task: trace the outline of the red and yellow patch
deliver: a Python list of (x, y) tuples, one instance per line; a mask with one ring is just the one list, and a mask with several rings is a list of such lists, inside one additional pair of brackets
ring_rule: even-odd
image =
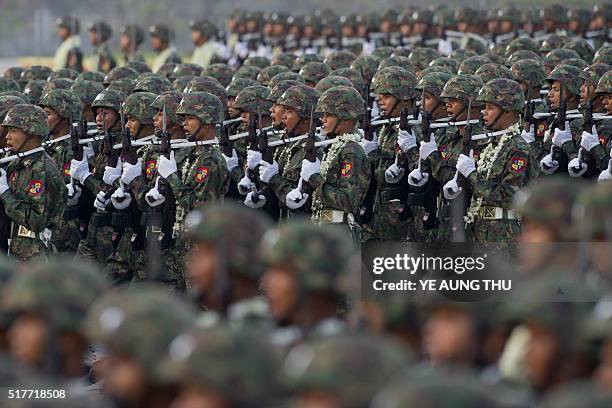
[(196, 169), (194, 176), (195, 180), (197, 183), (201, 183), (205, 181), (208, 177), (209, 173), (209, 171), (207, 167), (200, 167)]
[(547, 124), (544, 122), (542, 122), (537, 126), (536, 135), (539, 138), (544, 138), (544, 135), (547, 129)]
[(149, 178), (150, 177), (154, 174), (156, 167), (156, 161), (154, 160), (150, 160), (146, 162), (145, 167), (146, 174)]
[(441, 156), (443, 160), (447, 160), (448, 154), (448, 149), (446, 145), (443, 145), (438, 149)]
[(69, 161), (63, 165), (63, 171), (64, 175), (69, 177), (70, 175), (70, 168), (71, 162)]
[(43, 185), (42, 180), (33, 180), (31, 181), (30, 181), (27, 188), (27, 192), (31, 195), (36, 196), (38, 196), (43, 193), (44, 189)]
[(348, 162), (342, 162), (341, 167), (341, 177), (349, 177), (352, 173), (353, 167), (352, 163)]
[(600, 143), (602, 146), (606, 146), (606, 140), (605, 135), (600, 135), (599, 138)]
[(515, 157), (511, 159), (511, 167), (513, 171), (517, 173), (521, 173), (524, 172), (527, 166), (527, 160), (523, 158), (519, 157)]

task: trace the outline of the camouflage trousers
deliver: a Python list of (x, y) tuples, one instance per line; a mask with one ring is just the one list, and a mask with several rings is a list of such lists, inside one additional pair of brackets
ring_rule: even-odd
[(52, 242), (59, 253), (69, 253), (71, 254), (76, 252), (79, 246), (81, 240), (79, 219), (67, 220), (62, 219), (57, 229), (53, 231)]
[(27, 261), (36, 258), (40, 258), (44, 259), (53, 252), (40, 240), (33, 238), (15, 237), (11, 239), (9, 250), (9, 255), (16, 258), (20, 261)]
[(363, 242), (370, 240), (393, 241), (406, 241), (408, 237), (412, 221), (412, 216), (403, 220), (403, 212), (407, 211), (400, 202), (396, 200), (390, 201), (387, 191), (382, 191), (378, 190), (376, 195), (374, 207), (373, 218), (370, 222), (363, 226), (363, 231), (362, 238)]
[(112, 238), (113, 232), (113, 228), (109, 226), (99, 227), (94, 226), (94, 220), (96, 215), (94, 213), (89, 223), (87, 237), (80, 242), (77, 251), (77, 258), (82, 258), (97, 262), (101, 264), (105, 263), (107, 259), (113, 251)]
[(520, 224), (518, 220), (514, 219), (501, 219), (499, 220), (475, 220), (472, 224), (468, 226), (468, 236), (472, 241), (485, 244), (488, 243), (495, 243), (512, 242), (516, 240), (520, 232)]

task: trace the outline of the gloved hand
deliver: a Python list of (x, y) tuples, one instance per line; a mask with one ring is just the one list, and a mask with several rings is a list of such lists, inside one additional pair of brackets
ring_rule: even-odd
[(171, 151), (169, 159), (162, 155), (158, 156), (157, 170), (160, 176), (167, 179), (171, 175), (177, 172), (177, 163), (176, 163), (174, 151)]
[(458, 179), (454, 178), (450, 180), (443, 186), (443, 190), (444, 196), (447, 200), (452, 200), (456, 198), (461, 194), (462, 190), (462, 188), (458, 185), (457, 180)]
[(534, 125), (530, 125), (529, 131), (522, 130), (521, 136), (527, 144), (534, 142), (535, 140), (535, 131)]
[(453, 52), (453, 48), (452, 43), (450, 39), (445, 40), (441, 39), (438, 43), (438, 51), (441, 55), (448, 56)]
[(416, 136), (409, 132), (404, 130), (400, 130), (398, 134), (397, 143), (400, 148), (404, 153), (409, 151), (409, 150), (417, 147), (417, 143)]
[(292, 190), (287, 194), (286, 199), (286, 204), (288, 208), (294, 210), (299, 208), (303, 206), (306, 202), (309, 196), (309, 195), (301, 192), (299, 187)]
[(131, 194), (123, 189), (123, 187), (119, 187), (121, 188), (116, 189), (114, 193), (111, 196), (111, 201), (116, 210), (123, 210), (129, 207), (132, 200)]
[(254, 208), (262, 208), (266, 203), (266, 198), (264, 195), (260, 194), (258, 195), (258, 199), (259, 198), (257, 202), (253, 202), (253, 198), (255, 194), (259, 194), (256, 192), (250, 191), (247, 195), (244, 201), (244, 203), (247, 207)]
[(9, 188), (7, 177), (7, 174), (5, 170), (0, 168), (0, 195), (4, 194)]
[(245, 195), (252, 190), (252, 183), (248, 175), (245, 175), (239, 182), (237, 185), (238, 190), (241, 195)]
[(557, 128), (555, 128), (554, 133), (554, 135), (552, 139), (552, 142), (555, 146), (560, 147), (565, 143), (572, 140), (572, 135), (568, 120), (565, 123), (565, 130), (561, 130)]
[(368, 155), (379, 148), (377, 141), (377, 135), (374, 131), (373, 136), (373, 137), (371, 141), (364, 138), (363, 137), (359, 143), (361, 145), (365, 152), (366, 156)]
[(117, 160), (117, 165), (114, 167), (107, 166), (105, 167), (105, 171), (103, 175), (103, 180), (105, 184), (109, 185), (113, 185), (113, 184), (117, 178), (121, 176), (121, 166), (122, 164), (120, 160)]
[(463, 154), (458, 157), (456, 168), (464, 177), (468, 178), (471, 173), (476, 170), (475, 162), (473, 158), (473, 151), (470, 151), (470, 155), (469, 157)]
[(589, 152), (596, 146), (600, 145), (599, 135), (597, 129), (593, 124), (591, 133), (583, 131), (581, 138), (581, 147), (585, 149), (585, 150)]
[(587, 171), (588, 167), (587, 163), (585, 162), (580, 163), (580, 159), (578, 157), (573, 159), (568, 163), (568, 172), (570, 176), (575, 178), (580, 177)]
[(557, 160), (553, 160), (552, 155), (550, 153), (544, 157), (540, 162), (540, 167), (542, 172), (546, 175), (550, 175), (554, 173), (558, 170), (559, 166), (559, 162)]
[(258, 151), (248, 150), (247, 155), (247, 167), (251, 170), (255, 170), (259, 164), (262, 159), (262, 153)]
[(421, 160), (426, 160), (434, 151), (438, 150), (438, 146), (437, 146), (435, 138), (435, 135), (432, 133), (430, 136), (430, 141), (428, 142), (421, 141), (420, 143), (419, 156)]
[(84, 157), (88, 159), (94, 157), (95, 155), (95, 151), (91, 142), (86, 144), (83, 147), (83, 151)]
[(105, 197), (106, 193), (104, 191), (100, 191), (96, 196), (96, 198), (94, 202), (94, 207), (100, 210), (105, 210), (110, 203), (112, 199), (105, 199)]
[(394, 184), (399, 182), (403, 176), (405, 172), (405, 170), (399, 166), (398, 165), (397, 163), (393, 163), (390, 167), (386, 169), (384, 176), (385, 176), (385, 181), (390, 184)]
[(223, 158), (225, 159), (228, 172), (230, 172), (239, 165), (238, 157), (235, 149), (233, 149), (232, 151), (232, 155), (233, 156), (229, 157), (224, 154), (223, 153)]
[(306, 159), (303, 159), (302, 164), (300, 176), (306, 181), (308, 181), (313, 174), (321, 173), (320, 172), (320, 160), (317, 158), (315, 162), (312, 162)]
[(84, 184), (85, 180), (91, 173), (89, 170), (89, 164), (85, 158), (80, 161), (73, 159), (71, 160), (70, 173), (71, 177), (75, 179)]
[(77, 205), (80, 198), (82, 194), (82, 189), (77, 185), (73, 183), (68, 183), (66, 186), (68, 190), (67, 203), (68, 206), (73, 206)]
[(608, 168), (602, 171), (599, 176), (598, 178), (598, 182), (610, 182), (612, 179), (612, 159), (610, 159), (608, 164)]
[(145, 194), (145, 198), (147, 202), (150, 207), (156, 207), (164, 203), (166, 198), (159, 191), (159, 187), (160, 175), (156, 179), (155, 187)]
[(134, 179), (142, 174), (142, 160), (138, 159), (136, 164), (133, 165), (124, 161), (123, 166), (123, 171), (121, 176), (121, 180), (122, 180), (124, 184), (129, 185)]
[(279, 167), (277, 162), (275, 161), (271, 164), (266, 161), (262, 160), (260, 163), (259, 174), (260, 180), (264, 183), (268, 184), (273, 176), (279, 173)]
[(423, 172), (418, 168), (410, 172), (408, 178), (408, 184), (414, 187), (422, 187), (427, 184), (427, 183), (429, 179), (429, 174), (425, 172)]

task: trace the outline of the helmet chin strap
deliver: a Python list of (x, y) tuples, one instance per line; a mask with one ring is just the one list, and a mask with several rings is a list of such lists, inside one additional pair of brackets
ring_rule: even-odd
[[(57, 128), (59, 127), (62, 122), (70, 120), (67, 118), (63, 118), (55, 124), (52, 129), (51, 128), (49, 134), (52, 135), (56, 132)], [(70, 124), (69, 125), (70, 127)]]
[(460, 116), (467, 110), (467, 106), (462, 100), (462, 107), (460, 111), (456, 114), (451, 117), (451, 121), (456, 122), (454, 121), (458, 121), (459, 116)]
[(495, 130), (494, 127), (497, 123), (501, 117), (503, 113), (507, 112), (503, 110), (500, 110), (500, 111), (496, 116), (492, 123), (486, 125), (486, 128), (490, 130)]
[(327, 135), (328, 136), (334, 137), (337, 136), (336, 132), (341, 120), (338, 117), (337, 120), (333, 128)]

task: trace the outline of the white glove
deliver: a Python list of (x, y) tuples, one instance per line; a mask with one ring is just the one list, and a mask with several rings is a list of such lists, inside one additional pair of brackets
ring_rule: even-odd
[(105, 210), (108, 205), (110, 204), (111, 200), (109, 199), (105, 199), (105, 197), (106, 193), (104, 191), (100, 191), (96, 196), (96, 198), (94, 202), (94, 207), (100, 210)]
[(0, 195), (4, 194), (9, 188), (7, 177), (7, 174), (5, 170), (0, 168)]
[(470, 151), (470, 155), (469, 157), (463, 154), (458, 157), (456, 168), (463, 176), (467, 178), (472, 172), (476, 170), (475, 162), (473, 158), (473, 151)]
[(253, 198), (254, 194), (258, 194), (258, 192), (254, 192), (252, 191), (247, 194), (247, 195), (244, 201), (244, 203), (247, 207), (254, 208), (259, 208), (263, 207), (266, 203), (266, 197), (263, 195), (259, 194), (259, 199), (257, 202), (253, 202)]
[(308, 181), (310, 177), (314, 174), (320, 173), (320, 160), (317, 158), (315, 162), (312, 162), (306, 159), (303, 159), (302, 164), (300, 175), (303, 180)]
[(162, 155), (158, 156), (157, 170), (160, 176), (167, 179), (171, 175), (177, 172), (177, 163), (176, 163), (174, 151), (171, 151), (169, 159)]
[(159, 185), (160, 175), (156, 179), (155, 187), (146, 193), (145, 198), (147, 202), (150, 207), (156, 207), (164, 203), (166, 198), (159, 191)]
[(85, 180), (91, 173), (89, 170), (89, 164), (85, 158), (80, 161), (73, 159), (71, 160), (70, 173), (71, 177), (75, 179), (84, 184)]
[(450, 39), (446, 40), (441, 39), (438, 43), (438, 51), (441, 55), (448, 56), (453, 52), (453, 48), (452, 43)]
[(361, 145), (365, 152), (366, 156), (370, 154), (372, 152), (378, 149), (379, 147), (378, 145), (376, 132), (373, 132), (373, 137), (371, 141), (364, 138), (362, 138), (362, 140), (358, 143)]
[(542, 172), (546, 175), (550, 175), (554, 173), (558, 170), (559, 166), (559, 162), (557, 160), (553, 160), (552, 155), (550, 153), (544, 157), (540, 162), (540, 168)]
[(124, 184), (129, 185), (134, 179), (142, 174), (142, 160), (138, 159), (136, 164), (133, 165), (127, 162), (123, 163), (123, 171), (121, 176), (121, 180), (122, 180)]
[(103, 175), (103, 180), (105, 184), (110, 185), (112, 186), (115, 180), (121, 176), (121, 165), (122, 165), (120, 160), (117, 160), (117, 165), (114, 167), (107, 166), (105, 167), (105, 171)]
[(597, 129), (595, 125), (593, 125), (591, 133), (583, 131), (581, 138), (581, 147), (585, 149), (585, 150), (589, 152), (595, 147), (601, 144), (600, 142)]
[(403, 176), (405, 172), (405, 170), (399, 166), (398, 167), (397, 163), (393, 163), (389, 168), (387, 168), (384, 174), (385, 178), (385, 181), (390, 184), (394, 184), (399, 182)]
[(427, 183), (429, 179), (429, 174), (420, 170), (420, 168), (417, 168), (410, 172), (410, 173), (408, 177), (408, 184), (414, 187), (422, 187), (427, 184)]
[(522, 130), (521, 136), (527, 144), (534, 142), (535, 140), (535, 138), (534, 125), (530, 125), (529, 131)]
[(262, 156), (261, 152), (258, 151), (248, 150), (247, 155), (247, 167), (251, 170), (255, 170), (261, 161), (262, 160)]
[(248, 175), (245, 175), (239, 182), (237, 185), (238, 190), (241, 195), (245, 195), (252, 190), (252, 183)]
[(301, 189), (298, 185), (298, 188), (292, 190), (287, 194), (286, 199), (286, 204), (288, 208), (293, 210), (297, 209), (301, 207), (305, 204), (307, 200), (309, 195), (301, 192)]
[(608, 164), (608, 168), (602, 171), (599, 176), (598, 179), (599, 182), (608, 182), (612, 180), (612, 159), (610, 159)]
[(114, 193), (111, 196), (111, 201), (116, 210), (123, 210), (129, 207), (132, 200), (131, 194), (123, 189), (123, 187), (119, 187), (121, 188), (116, 189)]
[(91, 158), (95, 156), (95, 151), (91, 142), (86, 144), (83, 147), (83, 153), (87, 159)]
[(408, 151), (413, 148), (417, 148), (417, 143), (416, 136), (409, 132), (404, 130), (400, 130), (398, 134), (397, 143), (400, 148), (404, 153)]
[(263, 160), (260, 163), (259, 174), (260, 180), (264, 183), (268, 184), (273, 176), (279, 173), (279, 167), (277, 162), (275, 161), (271, 164)]
[(228, 172), (230, 172), (239, 165), (238, 158), (235, 148), (232, 151), (232, 155), (233, 156), (229, 157), (224, 154), (223, 153), (223, 158), (225, 159)]
[(444, 185), (443, 188), (444, 197), (448, 200), (452, 200), (456, 198), (461, 194), (462, 190), (462, 188), (458, 185), (457, 180), (456, 178), (453, 178)]
[(587, 163), (583, 162), (584, 163), (580, 163), (580, 161), (579, 157), (572, 159), (568, 164), (568, 172), (570, 176), (575, 178), (580, 177), (587, 171), (588, 167)]
[(426, 142), (422, 141), (420, 143), (419, 156), (421, 160), (426, 160), (431, 154), (437, 150), (438, 150), (438, 146), (437, 146), (434, 134), (432, 133), (430, 136), (430, 142)]
[(73, 183), (68, 183), (66, 186), (68, 190), (68, 194), (67, 203), (68, 206), (73, 206), (77, 205), (80, 198), (82, 194), (82, 189), (77, 185)]
[(555, 128), (554, 133), (554, 135), (552, 139), (552, 142), (555, 146), (560, 147), (565, 143), (572, 140), (572, 136), (571, 131), (569, 124), (566, 120), (565, 125), (565, 130), (561, 130), (557, 128)]

